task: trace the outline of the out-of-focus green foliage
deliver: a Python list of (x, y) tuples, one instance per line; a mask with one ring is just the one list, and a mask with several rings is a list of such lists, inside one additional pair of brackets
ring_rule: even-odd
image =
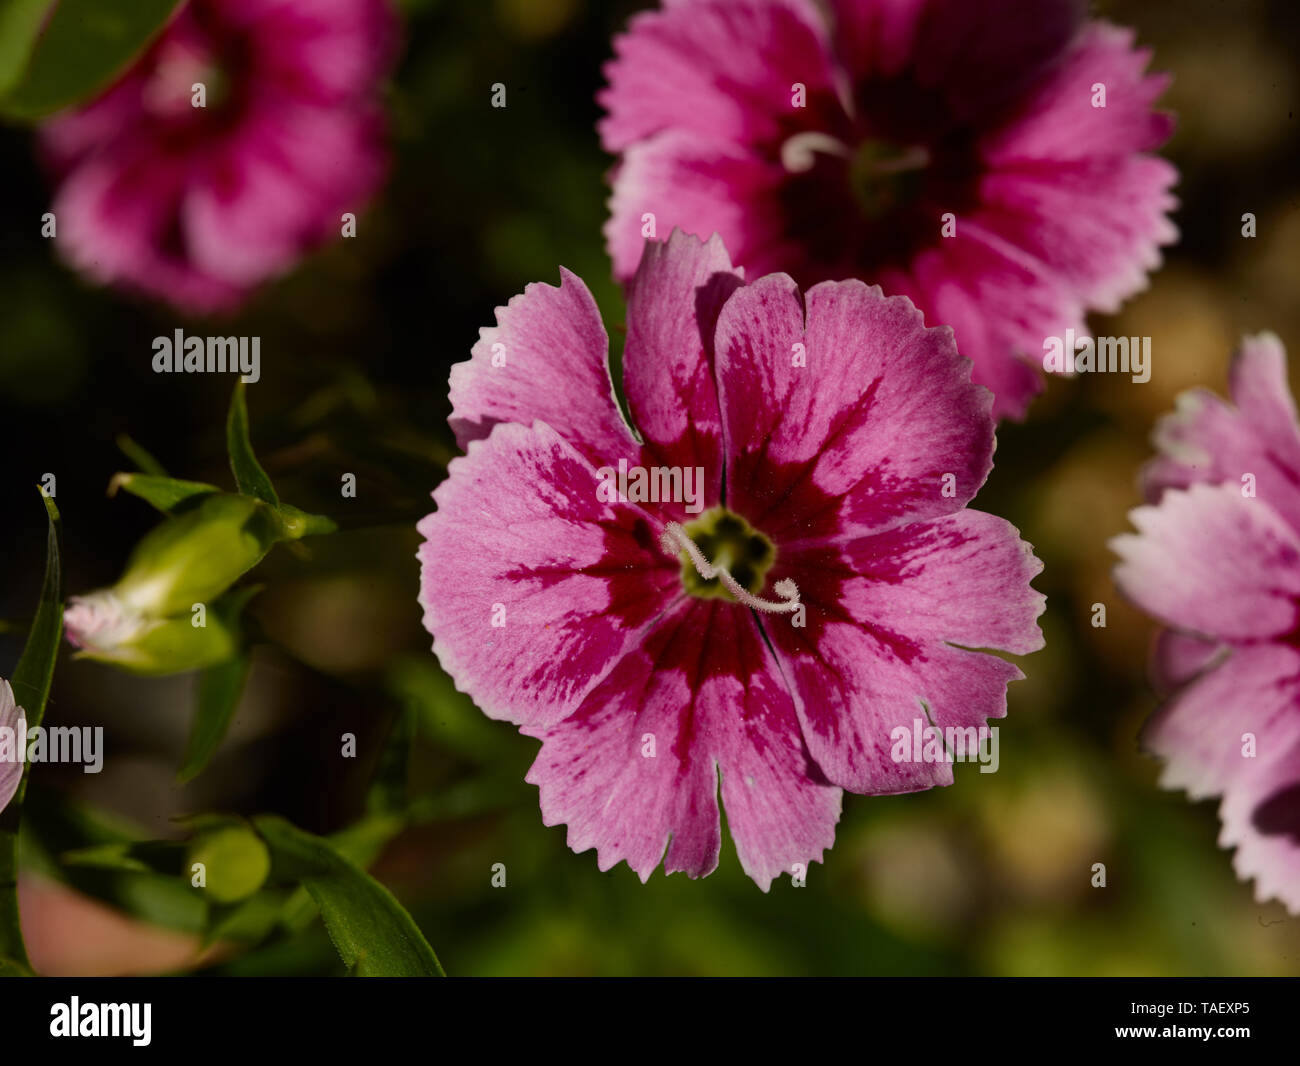
[(6, 0), (0, 11), (0, 68), (0, 112), (11, 118), (35, 120), (89, 97), (111, 83), (148, 44), (183, 0), (58, 0)]

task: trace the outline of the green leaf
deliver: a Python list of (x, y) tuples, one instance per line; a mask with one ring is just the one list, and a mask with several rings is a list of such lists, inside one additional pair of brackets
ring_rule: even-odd
[(183, 762), (177, 776), (178, 784), (190, 781), (204, 769), (224, 738), (239, 703), (251, 663), (251, 656), (245, 651), (228, 661), (206, 669), (199, 675), (197, 705)]
[[(22, 75), (3, 99), (3, 110), (13, 118), (37, 119), (92, 96), (110, 84), (139, 55), (163, 27), (182, 0), (61, 0), (32, 50)], [(31, 11), (16, 17), (20, 28), (30, 27)], [(21, 42), (5, 47), (21, 50)]]
[[(10, 681), (16, 701), (24, 709), (29, 728), (38, 726), (42, 720), (51, 684), (62, 631), (62, 586), (58, 538), (59, 513), (53, 500), (40, 489), (47, 516), (47, 558), (39, 605), (24, 649)], [(18, 845), (21, 811), (30, 769), (28, 764), (13, 799), (0, 815), (0, 969), (31, 969), (22, 937), (17, 894)]]
[(259, 816), (252, 821), (271, 851), (273, 877), (299, 881), (317, 904), (332, 942), (352, 976), (445, 976), (439, 961), (412, 918), (385, 887), (368, 875), (324, 839), (301, 831), (277, 816)]
[(45, 18), (56, 0), (0, 0), (0, 98), (18, 83), (25, 71)]
[[(391, 840), (408, 827), (409, 820), (402, 814), (392, 812), (365, 816), (359, 821), (327, 838), (328, 842), (337, 852), (356, 865), (364, 869), (373, 863)], [(287, 928), (296, 932), (305, 928), (318, 915), (318, 910), (308, 892), (300, 886), (284, 903), (280, 921)]]
[(47, 551), (46, 568), (38, 608), (24, 649), (10, 681), (18, 705), (24, 708), (29, 729), (40, 725), (48, 697), (62, 633), (62, 585), (58, 539), (59, 514), (55, 501), (39, 489), (47, 514)]
[(141, 498), (161, 512), (170, 513), (181, 503), (221, 491), (217, 487), (209, 484), (148, 474), (123, 472), (115, 475), (110, 482), (108, 492), (111, 497), (120, 489)]
[(67, 852), (58, 857), (61, 865), (131, 872), (150, 872), (150, 867), (141, 859), (131, 854), (132, 843), (105, 844)]
[(238, 488), (242, 494), (251, 496), (278, 508), (279, 499), (268, 476), (256, 458), (251, 444), (245, 395), (246, 387), (242, 381), (235, 386), (227, 422), (227, 443), (231, 468)]
[(79, 866), (128, 872), (153, 873), (171, 877), (179, 876), (184, 868), (186, 845), (175, 841), (140, 841), (96, 845), (67, 852), (60, 857), (61, 864), (68, 866)]
[(379, 763), (374, 773), (367, 799), (367, 809), (374, 813), (404, 810), (408, 805), (408, 782), (412, 743), (415, 733), (415, 711), (408, 707), (401, 709), (395, 717), (381, 751)]
[(365, 816), (351, 825), (331, 835), (327, 840), (333, 848), (350, 861), (365, 869), (375, 862), (388, 844), (408, 826), (408, 819), (400, 813), (386, 812)]
[(135, 464), (141, 473), (162, 477), (168, 477), (167, 470), (154, 456), (125, 433), (120, 433), (115, 439), (119, 449)]
[(245, 900), (231, 905), (213, 904), (210, 908), (209, 924), (204, 934), (203, 942), (205, 947), (222, 940), (231, 940), (249, 944), (255, 944), (265, 939), (274, 931), (283, 903), (281, 897), (277, 893), (261, 892)]
[(328, 517), (310, 514), (288, 504), (281, 503), (269, 477), (258, 461), (252, 448), (246, 402), (246, 386), (241, 380), (235, 387), (227, 422), (227, 443), (231, 467), (239, 492), (268, 504), (275, 509), (281, 540), (297, 540), (303, 537), (331, 533), (337, 530), (337, 524)]

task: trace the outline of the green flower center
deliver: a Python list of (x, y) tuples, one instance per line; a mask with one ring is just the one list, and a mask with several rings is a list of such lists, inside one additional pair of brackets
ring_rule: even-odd
[(886, 141), (866, 140), (858, 147), (849, 161), (849, 182), (856, 200), (867, 217), (877, 219), (916, 197), (926, 170), (931, 161), (930, 153), (922, 146), (900, 146)]
[[(742, 588), (755, 595), (762, 591), (767, 573), (775, 560), (776, 550), (771, 540), (756, 530), (742, 517), (722, 507), (714, 507), (684, 526), (683, 530), (697, 546), (704, 557), (715, 567), (725, 569)], [(682, 559), (682, 582), (687, 593), (700, 598), (721, 598), (735, 602), (735, 598), (718, 577), (704, 578), (684, 549), (680, 554)]]

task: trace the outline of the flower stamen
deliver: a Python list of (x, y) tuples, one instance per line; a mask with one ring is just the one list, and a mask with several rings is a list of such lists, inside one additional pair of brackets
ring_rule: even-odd
[(849, 147), (835, 137), (819, 131), (804, 131), (791, 136), (782, 143), (780, 151), (782, 165), (788, 173), (804, 173), (812, 170), (815, 164), (814, 152), (848, 159), (851, 154)]
[(687, 554), (700, 576), (707, 581), (717, 578), (732, 596), (739, 602), (756, 610), (772, 613), (790, 613), (798, 609), (800, 602), (797, 586), (793, 580), (786, 578), (774, 584), (774, 591), (782, 598), (782, 602), (773, 602), (754, 595), (737, 582), (725, 566), (716, 566), (707, 558), (679, 522), (669, 522), (661, 535), (660, 541), (665, 553), (677, 558), (683, 551)]

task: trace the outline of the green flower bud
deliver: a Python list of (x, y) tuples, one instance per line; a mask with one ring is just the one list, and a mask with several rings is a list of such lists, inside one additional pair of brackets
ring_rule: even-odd
[(195, 841), (190, 853), (190, 871), (194, 874), (194, 863), (202, 864), (206, 893), (218, 903), (235, 903), (247, 898), (257, 892), (267, 880), (271, 866), (269, 852), (265, 844), (257, 834), (244, 826), (230, 825), (203, 834)]
[(220, 605), (193, 604), (186, 613), (172, 618), (153, 618), (126, 606), (113, 590), (102, 590), (83, 597), (72, 597), (65, 610), (65, 629), (69, 641), (80, 649), (79, 656), (117, 665), (132, 672), (149, 675), (164, 675), (205, 668), (227, 660), (238, 651), (239, 637), (229, 613)]
[(277, 509), (254, 497), (219, 492), (202, 485), (165, 480), (164, 488), (173, 495), (177, 487), (198, 489), (178, 498), (179, 507), (143, 538), (132, 553), (123, 576), (113, 587), (69, 600), (64, 613), (66, 638), (86, 657), (113, 664), (137, 673), (160, 675), (200, 669), (229, 660), (239, 649), (238, 616), (248, 592), (226, 595), (232, 584), (257, 564), (277, 541), (330, 532), (336, 527), (332, 521), (283, 504)]
[(214, 600), (261, 560), (281, 534), (279, 518), (269, 506), (249, 497), (227, 494), (212, 494), (188, 511), (168, 518), (140, 541), (128, 562), (126, 572), (112, 591), (127, 611), (155, 618), (167, 618), (190, 610), (193, 604)]

